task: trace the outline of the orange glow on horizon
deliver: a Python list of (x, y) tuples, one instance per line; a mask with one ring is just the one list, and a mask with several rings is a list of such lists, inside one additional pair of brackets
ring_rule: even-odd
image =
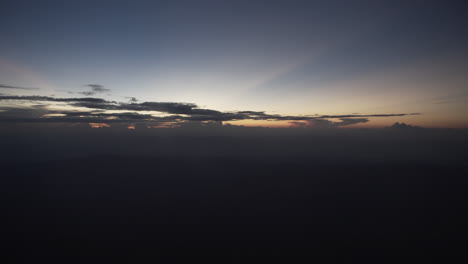
[(289, 127), (292, 125), (287, 121), (282, 120), (280, 121), (274, 121), (254, 120), (240, 120), (236, 121), (233, 121), (225, 122), (232, 125), (244, 126), (249, 127), (267, 127), (278, 128)]
[(88, 124), (92, 127), (90, 128), (98, 128), (111, 127), (111, 126), (105, 123), (90, 123)]

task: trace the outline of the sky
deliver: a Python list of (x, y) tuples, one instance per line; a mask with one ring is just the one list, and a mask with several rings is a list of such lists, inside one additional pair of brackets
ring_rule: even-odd
[(398, 121), (421, 127), (468, 128), (468, 58), (467, 5), (462, 1), (244, 1), (46, 1), (3, 0), (0, 4), (0, 117), (1, 123), (87, 123), (112, 125), (118, 123), (130, 127), (142, 122), (147, 127), (171, 127), (199, 123), (210, 123), (253, 126), (348, 127), (387, 127)]
[(228, 256), (236, 263), (256, 255), (293, 256), (399, 256), (462, 255), (457, 252), (466, 223), (468, 151), (468, 0), (62, 0), (0, 0), (0, 198), (2, 238), (9, 242), (2, 252), (19, 255), (17, 263), (33, 263), (45, 256), (102, 256), (136, 260), (154, 255), (160, 261), (167, 254), (172, 262), (179, 256)]

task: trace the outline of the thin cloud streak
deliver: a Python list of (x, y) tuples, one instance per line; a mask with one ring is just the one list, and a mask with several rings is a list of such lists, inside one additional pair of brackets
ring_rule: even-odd
[(42, 101), (61, 102), (82, 102), (103, 103), (110, 103), (112, 102), (99, 98), (58, 98), (47, 96), (23, 96), (7, 95), (3, 95), (1, 96), (0, 97), (0, 101), (5, 100), (13, 100), (32, 101), (30, 102), (38, 101)]
[(15, 86), (0, 84), (0, 88), (6, 89), (10, 89), (25, 90), (39, 90), (40, 88), (27, 87)]
[(108, 88), (106, 88), (102, 85), (98, 84), (86, 84), (88, 85), (84, 85), (91, 88), (93, 92), (98, 93), (104, 92), (108, 92), (112, 90)]

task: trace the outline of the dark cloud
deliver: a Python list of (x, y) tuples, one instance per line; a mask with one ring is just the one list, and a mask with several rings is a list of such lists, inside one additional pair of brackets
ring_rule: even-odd
[(5, 117), (1, 116), (0, 122), (13, 123), (71, 123), (120, 123), (124, 122), (126, 123), (132, 121), (130, 120), (114, 119), (110, 119), (95, 117), (42, 117), (38, 118), (18, 117)]
[(210, 121), (206, 122), (198, 121), (188, 121), (186, 122), (182, 122), (177, 125), (178, 127), (183, 128), (202, 128), (211, 127), (213, 128), (218, 127), (222, 127), (223, 125), (221, 121)]
[(47, 109), (43, 108), (45, 107), (41, 105), (39, 106), (33, 106), (28, 108), (24, 108), (4, 107), (0, 108), (0, 118), (39, 118), (48, 113), (49, 113)]
[(387, 117), (402, 116), (415, 115), (419, 115), (422, 113), (405, 113), (403, 114), (378, 114), (360, 115), (353, 114), (349, 115), (325, 115), (317, 116), (320, 118), (346, 118), (365, 117)]
[[(66, 123), (70, 122), (81, 123), (81, 122), (88, 123), (88, 122), (95, 123), (112, 123), (131, 122), (143, 120), (144, 121), (156, 121), (165, 120), (149, 115), (129, 112), (121, 113), (107, 113), (97, 112), (75, 111), (66, 111), (48, 110), (42, 105), (25, 108), (14, 108), (10, 107), (6, 108), (0, 108), (0, 121), (3, 122), (44, 122), (48, 123), (55, 122), (61, 122)], [(178, 120), (174, 118), (170, 118), (169, 121)]]
[(96, 84), (86, 84), (88, 85), (84, 85), (91, 88), (93, 92), (98, 93), (104, 92), (108, 92), (112, 90), (108, 88), (106, 88), (102, 85)]
[(356, 124), (361, 123), (367, 123), (369, 120), (366, 118), (340, 118), (341, 122), (335, 122), (334, 124), (337, 126), (344, 126)]
[[(346, 126), (361, 123), (365, 123), (369, 121), (367, 118), (340, 118), (341, 121), (337, 122), (331, 121), (327, 119), (321, 118), (315, 118), (307, 120), (308, 124), (307, 127), (320, 128), (332, 128)], [(300, 123), (303, 123), (301, 122), (289, 122), (296, 126)]]
[[(242, 111), (226, 112), (210, 109), (199, 108), (198, 105), (192, 103), (172, 102), (149, 102), (135, 103), (136, 99), (131, 97), (131, 103), (121, 103), (113, 101), (109, 101), (99, 98), (88, 97), (84, 98), (59, 98), (48, 96), (14, 96), (0, 95), (0, 100), (13, 100), (33, 102), (64, 102), (73, 107), (80, 107), (89, 108), (91, 111), (55, 111), (44, 112), (44, 109), (36, 109), (38, 121), (51, 122), (216, 122), (242, 120), (291, 121), (292, 126), (319, 127), (338, 127), (368, 122), (368, 117), (384, 117), (413, 115), (417, 115), (420, 113), (398, 114), (382, 114), (360, 115), (356, 114), (346, 115), (338, 115), (292, 116), (273, 114), (275, 115), (268, 114), (263, 111)], [(141, 111), (154, 111), (171, 115), (161, 117), (157, 117), (147, 114), (140, 114)], [(14, 115), (8, 115), (8, 111), (0, 116), (5, 120), (17, 120), (22, 116)], [(31, 116), (25, 115), (21, 122), (30, 121)], [(110, 113), (107, 111), (127, 111), (122, 113)], [(341, 121), (336, 122), (328, 119), (338, 119)], [(53, 117), (46, 114), (54, 114)]]
[(78, 102), (101, 103), (113, 103), (103, 99), (97, 98), (58, 98), (46, 96), (18, 96), (2, 95), (4, 96), (0, 96), (0, 101), (3, 100), (13, 100), (34, 101), (41, 101), (62, 102), (71, 102), (69, 103)]
[(240, 120), (253, 119), (249, 116), (244, 114), (232, 113), (220, 113), (218, 114), (213, 114), (207, 115), (197, 114), (184, 118), (185, 120), (198, 121), (227, 121)]
[(106, 88), (102, 85), (96, 84), (88, 84), (84, 86), (91, 88), (91, 91), (88, 91), (78, 92), (78, 94), (82, 94), (86, 96), (92, 96), (98, 93), (102, 93), (111, 91), (111, 89)]
[(128, 109), (123, 109), (118, 105), (107, 101), (103, 99), (101, 100), (103, 101), (93, 102), (87, 101), (73, 102), (71, 105), (78, 107), (83, 107), (92, 109), (111, 110), (130, 110)]
[(65, 113), (61, 112), (64, 114), (68, 117), (82, 117), (103, 118), (121, 119), (130, 120), (147, 120), (156, 119), (152, 115), (135, 113), (130, 112), (122, 113), (105, 113), (83, 112), (67, 112)]
[(131, 103), (135, 103), (139, 100), (134, 97), (124, 97), (130, 100), (128, 101)]
[(155, 111), (164, 112), (176, 114), (188, 114), (192, 113), (193, 109), (197, 107), (197, 104), (188, 103), (166, 102), (145, 102), (143, 103), (120, 104), (122, 108), (128, 110), (134, 110)]
[(395, 122), (397, 123), (395, 123), (391, 126), (387, 127), (387, 128), (392, 129), (396, 129), (398, 130), (403, 129), (407, 130), (405, 129), (419, 129), (422, 127), (416, 126), (415, 126), (403, 123)]
[(9, 89), (27, 90), (39, 90), (39, 88), (24, 87), (16, 86), (6, 85), (0, 84), (0, 88)]
[[(223, 117), (225, 118), (232, 119), (232, 114), (210, 109), (204, 109), (198, 108), (197, 104), (190, 103), (168, 102), (154, 102), (132, 103), (120, 103), (118, 104), (106, 102), (80, 102), (74, 105), (78, 106), (96, 109), (115, 110), (147, 111), (154, 111), (172, 114), (179, 114), (199, 116), (210, 116), (214, 118), (219, 118)], [(238, 115), (244, 117), (249, 115), (237, 113)]]
[(239, 111), (238, 113), (242, 114), (246, 114), (254, 116), (261, 116), (266, 115), (264, 111)]

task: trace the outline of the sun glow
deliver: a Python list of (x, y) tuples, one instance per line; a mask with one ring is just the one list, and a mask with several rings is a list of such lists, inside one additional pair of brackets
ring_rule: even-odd
[(90, 127), (93, 128), (107, 128), (112, 127), (108, 124), (104, 123), (89, 123)]

